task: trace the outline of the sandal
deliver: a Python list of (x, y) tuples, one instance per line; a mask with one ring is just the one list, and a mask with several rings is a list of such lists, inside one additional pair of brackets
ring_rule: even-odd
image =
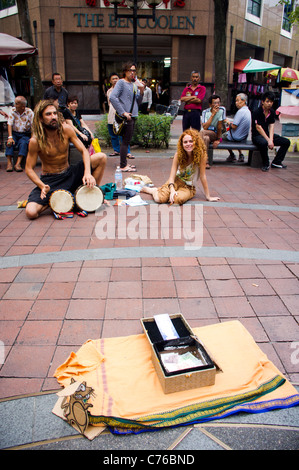
[(135, 155), (134, 157), (131, 153), (128, 153), (127, 156), (128, 159), (135, 159)]
[(13, 168), (14, 167), (10, 166), (6, 168), (6, 172), (13, 172)]
[(110, 154), (108, 155), (113, 157), (114, 156), (119, 156), (120, 155), (119, 152), (114, 152)]
[(15, 165), (14, 168), (15, 171), (18, 172), (23, 172), (23, 171), (22, 167)]
[(122, 172), (134, 172), (136, 171), (136, 167), (135, 169), (132, 167), (128, 165), (126, 167), (122, 168), (121, 169)]

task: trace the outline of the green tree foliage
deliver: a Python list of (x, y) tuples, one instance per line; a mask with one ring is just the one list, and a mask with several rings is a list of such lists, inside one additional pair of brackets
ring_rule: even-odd
[[(299, 24), (299, 5), (295, 5), (292, 11), (288, 15), (289, 19), (291, 24)], [(289, 5), (295, 2), (288, 0), (280, 0), (278, 3), (284, 6), (285, 5)]]

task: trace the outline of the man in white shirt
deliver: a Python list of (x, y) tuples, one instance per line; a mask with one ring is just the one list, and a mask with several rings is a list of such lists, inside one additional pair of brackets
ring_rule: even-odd
[(13, 163), (14, 149), (18, 149), (18, 156), (16, 164), (14, 167), (15, 171), (19, 172), (23, 171), (21, 164), (22, 158), (27, 156), (28, 150), (28, 146), (31, 135), (31, 131), (34, 114), (30, 108), (26, 107), (27, 101), (25, 97), (21, 96), (17, 96), (15, 100), (15, 105), (11, 110), (7, 121), (8, 131), (8, 137), (5, 154), (7, 158), (7, 165), (6, 172), (13, 172)]
[(142, 83), (144, 84), (144, 93), (142, 102), (139, 109), (140, 113), (145, 114), (149, 114), (150, 109), (152, 104), (152, 91), (147, 85), (147, 79), (143, 78), (145, 79), (142, 79)]
[[(246, 139), (249, 133), (251, 124), (251, 113), (247, 105), (247, 95), (243, 93), (239, 93), (236, 97), (235, 103), (238, 110), (234, 117), (233, 121), (230, 123), (230, 127), (228, 131), (226, 136), (226, 140), (231, 141), (241, 141)], [(226, 161), (229, 162), (236, 162), (236, 157), (232, 150), (229, 151), (230, 154)], [(244, 162), (244, 156), (239, 149), (239, 157), (238, 162)]]

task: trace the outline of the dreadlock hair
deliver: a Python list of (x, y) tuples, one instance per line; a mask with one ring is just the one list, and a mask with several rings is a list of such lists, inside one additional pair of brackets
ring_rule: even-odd
[(181, 168), (185, 168), (187, 166), (188, 156), (186, 152), (183, 147), (183, 138), (187, 135), (191, 136), (194, 143), (193, 154), (193, 162), (199, 169), (202, 159), (207, 160), (207, 154), (206, 147), (198, 131), (190, 128), (184, 131), (179, 138), (177, 146), (178, 163)]
[[(39, 147), (40, 147), (41, 151), (46, 152), (47, 147), (49, 144), (46, 139), (45, 130), (42, 121), (43, 113), (45, 109), (49, 106), (54, 106), (58, 110), (53, 100), (41, 100), (35, 107), (34, 111), (33, 128), (33, 133), (37, 139)], [(58, 127), (57, 131), (61, 142), (65, 142), (65, 137), (64, 137), (62, 124), (63, 120), (62, 113), (58, 112)]]

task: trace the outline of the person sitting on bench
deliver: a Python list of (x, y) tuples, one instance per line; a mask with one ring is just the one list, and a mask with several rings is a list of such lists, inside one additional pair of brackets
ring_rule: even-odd
[[(213, 149), (216, 149), (220, 142), (221, 142), (222, 128), (223, 121), (225, 121), (226, 115), (226, 111), (224, 107), (220, 106), (221, 100), (220, 95), (211, 95), (209, 98), (209, 103), (210, 107), (204, 110), (202, 114), (202, 125), (203, 129), (200, 131), (200, 135), (204, 142), (208, 153), (210, 143), (214, 144), (213, 145)], [(206, 168), (209, 169), (210, 167), (207, 162)]]
[[(229, 129), (227, 133), (222, 138), (229, 141), (242, 141), (246, 139), (248, 135), (250, 130), (251, 120), (251, 113), (247, 105), (247, 95), (243, 93), (239, 93), (236, 97), (235, 103), (238, 110), (234, 117), (233, 121), (229, 125)], [(230, 156), (225, 160), (228, 162), (236, 162), (236, 157), (233, 151), (229, 150)], [(238, 162), (244, 162), (244, 156), (241, 150), (239, 150), (239, 157)]]
[(258, 109), (252, 113), (252, 141), (259, 149), (262, 159), (262, 171), (267, 172), (270, 167), (268, 152), (268, 149), (274, 149), (275, 146), (280, 146), (271, 164), (271, 168), (280, 169), (286, 168), (286, 166), (282, 163), (290, 145), (290, 140), (286, 138), (274, 133), (275, 116), (275, 112), (272, 108), (275, 97), (274, 93), (268, 91), (263, 94), (261, 99), (262, 103)]
[[(27, 156), (30, 137), (34, 114), (32, 110), (27, 107), (27, 101), (25, 97), (21, 96), (17, 96), (15, 99), (15, 106), (11, 110), (7, 120), (8, 132), (8, 137), (5, 154), (7, 158), (7, 165), (6, 172), (12, 172), (14, 168), (18, 172), (22, 172), (21, 162), (23, 158)], [(13, 168), (13, 162), (14, 152), (15, 148), (18, 152), (18, 157), (15, 165)]]

